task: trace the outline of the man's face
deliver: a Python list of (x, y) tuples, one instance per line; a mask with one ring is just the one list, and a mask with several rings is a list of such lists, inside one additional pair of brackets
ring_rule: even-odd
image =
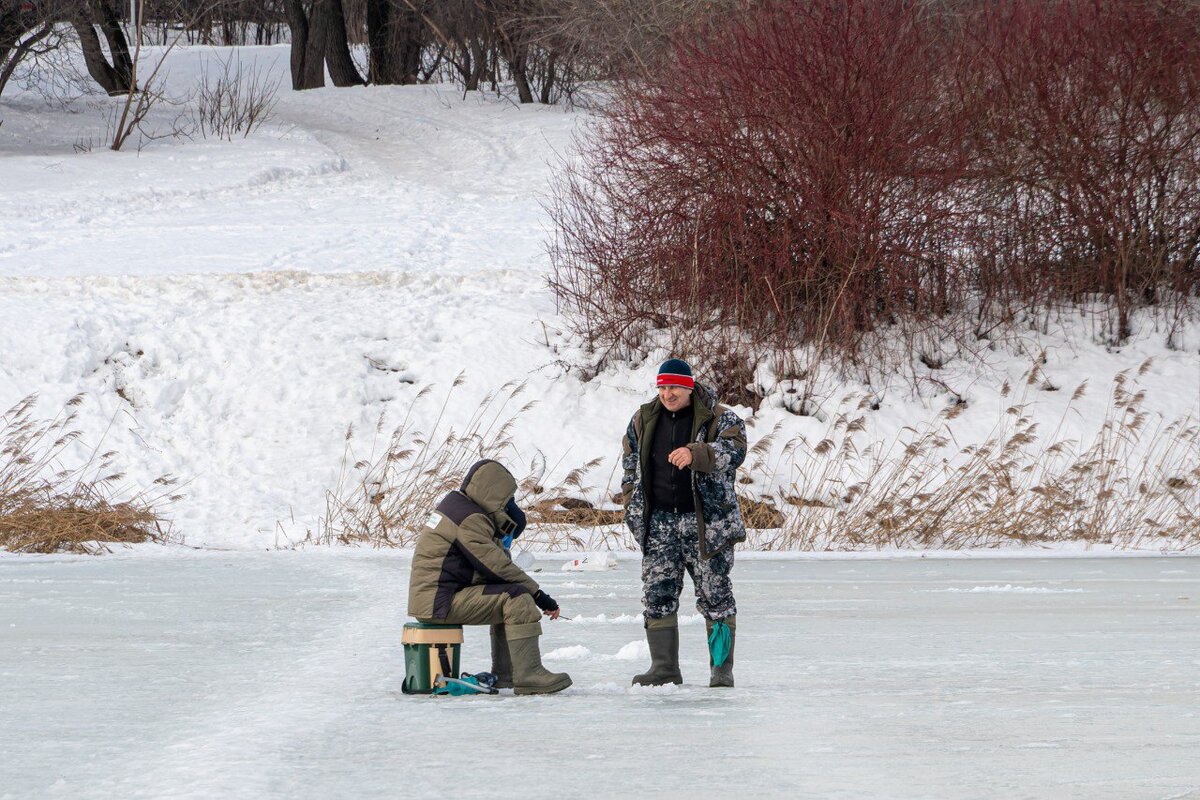
[(664, 386), (658, 388), (658, 392), (661, 403), (668, 411), (676, 412), (688, 406), (691, 398), (692, 390), (678, 386)]

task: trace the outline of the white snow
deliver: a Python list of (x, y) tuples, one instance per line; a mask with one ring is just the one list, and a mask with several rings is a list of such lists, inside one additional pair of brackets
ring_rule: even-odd
[[(500, 423), (529, 399), (537, 404), (515, 418), (506, 462), (552, 487), (593, 457), (604, 461), (581, 479), (588, 498), (602, 501), (616, 487), (620, 438), (633, 408), (651, 394), (658, 355), (584, 383), (565, 365), (578, 354), (547, 286), (545, 201), (559, 155), (571, 157), (571, 139), (586, 113), (517, 105), (506, 99), (433, 86), (288, 91), (284, 81), (275, 122), (243, 141), (162, 139), (116, 154), (99, 144), (111, 99), (96, 96), (51, 103), (13, 83), (0, 104), (0, 383), (0, 407), (38, 392), (42, 414), (52, 417), (77, 391), (89, 394), (78, 421), (87, 441), (120, 451), (130, 490), (168, 473), (185, 481), (185, 498), (172, 509), (179, 531), (190, 545), (242, 549), (291, 546), (316, 529), (345, 454), (345, 432), (354, 425), (354, 458), (368, 454), (405, 416), (425, 434), (463, 425), (489, 393), (514, 380), (526, 388), (499, 416)], [(939, 374), (969, 401), (952, 428), (956, 448), (987, 438), (1016, 398), (1000, 396), (1002, 382), (1019, 379), (1035, 361), (1056, 391), (1023, 387), (1029, 415), (1048, 432), (1088, 442), (1103, 418), (1113, 376), (1152, 357), (1153, 365), (1135, 380), (1148, 392), (1143, 407), (1167, 420), (1200, 413), (1200, 323), (1186, 324), (1170, 351), (1152, 320), (1141, 319), (1132, 342), (1108, 348), (1088, 321), (1065, 319), (994, 355), (989, 370), (959, 358)], [(949, 396), (933, 383), (900, 378), (870, 387), (828, 376), (817, 387), (818, 417), (797, 417), (786, 411), (786, 387), (763, 374), (771, 393), (750, 421), (752, 441), (782, 425), (778, 444), (747, 470), (759, 492), (783, 489), (798, 476), (778, 458), (784, 443), (801, 434), (814, 444), (868, 391), (882, 402), (879, 411), (867, 413), (862, 441), (892, 442), (933, 422)], [(169, 76), (179, 94), (217, 58), (211, 47), (173, 51)], [(258, 63), (283, 81), (288, 60), (286, 47), (242, 49), (242, 65)], [(583, 533), (586, 549), (607, 547), (606, 532)], [(1091, 390), (1067, 412), (1071, 392), (1086, 378)], [(176, 112), (164, 106), (153, 121), (164, 126)]]
[(590, 649), (582, 645), (576, 645), (568, 647), (558, 648), (542, 655), (544, 660), (575, 660), (588, 657), (591, 653)]
[(641, 623), (640, 617), (635, 615), (619, 615), (610, 618), (607, 614), (602, 613), (592, 617), (580, 616), (571, 617), (568, 621), (572, 624), (579, 625), (606, 624), (616, 624)]
[(630, 642), (623, 646), (611, 658), (621, 661), (635, 661), (644, 660), (649, 658), (649, 650), (647, 642), (643, 639), (638, 639)]

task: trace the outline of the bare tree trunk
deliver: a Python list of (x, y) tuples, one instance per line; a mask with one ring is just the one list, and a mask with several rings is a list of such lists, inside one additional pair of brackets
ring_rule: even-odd
[(497, 41), (499, 51), (509, 69), (512, 78), (517, 88), (520, 102), (523, 104), (535, 102), (528, 78), (528, 45), (523, 35), (524, 22), (517, 19), (514, 15), (501, 13), (494, 2), (480, 7), (490, 19), (491, 26)]
[(127, 40), (122, 29), (115, 2), (111, 0), (94, 0), (93, 9), (101, 30), (107, 41), (112, 59), (112, 67), (118, 79), (119, 84), (126, 91), (135, 90), (134, 79), (134, 67)]
[(375, 84), (410, 84), (418, 82), (422, 55), (426, 41), (426, 25), (417, 12), (410, 8), (401, 8), (395, 5), (394, 0), (367, 0), (368, 39), (370, 48), (369, 81)]
[(79, 37), (86, 66), (90, 75), (103, 90), (111, 96), (127, 93), (129, 89), (128, 84), (122, 84), (116, 71), (108, 62), (99, 38), (91, 19), (82, 11), (71, 19), (71, 24)]
[(553, 86), (556, 79), (556, 69), (557, 53), (551, 51), (548, 57), (545, 72), (545, 77), (541, 89), (539, 101), (545, 105), (550, 104), (552, 95)]
[(308, 17), (301, 0), (287, 0), (285, 8), (287, 23), (291, 32), (290, 55), (290, 68), (293, 90), (302, 90), (324, 86), (323, 70), (319, 75), (320, 81), (315, 83), (310, 82), (311, 77), (307, 68), (309, 31)]
[(527, 73), (527, 50), (523, 47), (517, 47), (505, 38), (503, 42), (503, 50), (505, 59), (508, 64), (512, 77), (517, 88), (520, 103), (524, 104), (533, 103), (534, 100)]
[(392, 10), (389, 0), (367, 0), (366, 11), (367, 32), (369, 52), (368, 71), (368, 81), (375, 85), (397, 83), (394, 77), (395, 71), (393, 55), (389, 46)]
[(324, 56), (329, 68), (330, 76), (336, 87), (362, 86), (365, 82), (358, 72), (350, 53), (343, 6), (341, 0), (320, 0), (314, 10), (314, 16), (321, 15), (320, 25), (325, 28), (325, 49)]
[(308, 11), (301, 0), (287, 0), (286, 9), (288, 24), (291, 31), (291, 68), (293, 89), (302, 90), (323, 87), (326, 61), (335, 87), (364, 84), (350, 55), (341, 0), (313, 0)]
[(468, 77), (464, 88), (468, 91), (477, 91), (486, 74), (488, 66), (488, 57), (487, 50), (477, 38), (472, 37), (468, 44), (469, 51), (473, 62), (473, 66)]
[(20, 13), (17, 7), (0, 11), (0, 64), (4, 63), (9, 53), (17, 44), (21, 36), (29, 27), (22, 21)]

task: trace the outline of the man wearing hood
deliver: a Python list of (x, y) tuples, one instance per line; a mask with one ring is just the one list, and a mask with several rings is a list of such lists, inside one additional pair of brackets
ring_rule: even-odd
[(525, 519), (513, 499), (518, 485), (509, 471), (495, 460), (482, 460), (471, 466), (459, 490), (449, 492), (438, 505), (421, 532), (412, 563), (408, 606), (409, 614), (426, 623), (491, 625), (492, 671), (498, 678), (497, 688), (514, 688), (517, 695), (554, 693), (571, 686), (569, 674), (548, 672), (542, 665), (538, 643), (541, 613), (557, 620), (560, 606), (512, 561), (501, 540), (519, 534)]
[(746, 457), (746, 425), (733, 411), (717, 403), (715, 391), (695, 382), (689, 364), (674, 357), (662, 363), (657, 376), (658, 398), (640, 407), (629, 424), (624, 440), (622, 492), (625, 499), (625, 522), (643, 553), (642, 570), (645, 629), (652, 660), (650, 670), (633, 678), (634, 685), (682, 684), (678, 655), (679, 638), (677, 614), (685, 569), (695, 585), (698, 610), (706, 619), (710, 651), (710, 687), (733, 687), (733, 645), (736, 628), (736, 608), (730, 577), (736, 544), (747, 537), (735, 494), (736, 471)]

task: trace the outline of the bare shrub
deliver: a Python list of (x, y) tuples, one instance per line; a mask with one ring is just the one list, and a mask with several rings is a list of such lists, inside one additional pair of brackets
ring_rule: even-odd
[(278, 80), (272, 81), (260, 64), (245, 70), (236, 54), (233, 58), (220, 60), (220, 73), (214, 78), (205, 68), (197, 94), (197, 128), (206, 139), (210, 136), (231, 141), (237, 134), (247, 138), (254, 130), (270, 120), (277, 102)]
[(64, 451), (80, 438), (80, 432), (73, 427), (82, 395), (69, 400), (63, 412), (50, 421), (35, 417), (36, 396), (30, 395), (0, 417), (0, 546), (15, 552), (36, 553), (68, 552), (97, 553), (116, 543), (165, 542), (171, 540), (171, 529), (161, 510), (180, 498), (174, 493), (175, 479), (161, 476), (150, 490), (138, 491), (121, 500), (123, 475), (115, 469), (116, 452), (94, 450), (80, 467), (63, 467)]
[[(590, 370), (666, 347), (724, 376), (767, 362), (777, 377), (813, 376), (832, 363), (861, 373), (896, 366), (886, 342), (938, 337), (970, 353), (972, 336), (984, 338), (1024, 317), (1076, 309), (1099, 314), (1115, 344), (1131, 335), (1131, 310), (1148, 305), (1168, 319), (1171, 340), (1200, 281), (1200, 5), (1149, 0), (1008, 0), (984, 4), (776, 0), (675, 33), (672, 56), (624, 82), (555, 188), (549, 207), (554, 226), (551, 285), (589, 349)], [(739, 379), (722, 388), (732, 398), (749, 383)]]
[(979, 160), (973, 200), (983, 224), (974, 245), (982, 295), (998, 314), (1015, 307), (1081, 302), (1095, 295), (1114, 312), (1111, 339), (1121, 342), (1130, 335), (1130, 310), (1142, 304), (1179, 312), (1179, 301), (1200, 289), (1200, 8), (1196, 4), (1131, 0), (1005, 0), (984, 5), (970, 20), (967, 77), (961, 82), (986, 123), (964, 131)]
[(554, 223), (552, 287), (599, 361), (639, 352), (650, 331), (668, 331), (672, 349), (705, 367), (715, 354), (729, 354), (753, 366), (766, 352), (777, 355), (777, 372), (795, 372), (788, 360), (796, 345), (811, 341), (822, 354), (853, 358), (865, 332), (882, 325), (914, 323), (951, 310), (960, 292), (957, 257), (960, 214), (951, 192), (966, 171), (967, 155), (956, 144), (961, 109), (945, 85), (950, 80), (948, 34), (910, 2), (846, 3), (836, 0), (784, 0), (677, 37), (673, 58), (637, 80), (624, 81), (583, 152), (582, 163), (559, 182), (549, 209)]
[[(110, 124), (112, 131), (110, 150), (119, 151), (133, 138), (135, 133), (139, 135), (139, 144), (157, 139), (178, 138), (190, 134), (185, 112), (179, 111), (165, 131), (153, 130), (145, 126), (153, 108), (165, 104), (180, 107), (183, 102), (168, 97), (165, 86), (167, 75), (165, 67), (168, 57), (195, 24), (197, 19), (215, 0), (201, 0), (197, 5), (184, 0), (175, 0), (170, 19), (177, 21), (173, 36), (155, 56), (143, 81), (139, 76), (143, 50), (142, 17), (132, 21), (135, 32), (135, 45), (130, 64), (127, 86), (122, 90), (126, 98), (114, 111)], [(115, 12), (110, 8), (107, 13), (115, 25)], [(138, 7), (143, 15), (146, 9)]]
[[(510, 383), (486, 396), (470, 419), (461, 428), (444, 424), (449, 392), (429, 432), (418, 430), (410, 416), (417, 403), (432, 392), (433, 386), (425, 386), (414, 399), (406, 416), (380, 447), (382, 417), (365, 456), (354, 453), (354, 428), (347, 429), (346, 448), (337, 482), (326, 494), (326, 512), (317, 529), (307, 540), (319, 544), (369, 544), (376, 547), (399, 547), (413, 544), (431, 510), (446, 492), (457, 488), (468, 467), (480, 458), (498, 458), (511, 446), (510, 431), (515, 418), (533, 406), (532, 401), (510, 412), (524, 390), (524, 384)], [(450, 388), (451, 393), (465, 381), (460, 373)]]
[[(188, 114), (181, 107), (184, 101), (169, 96), (165, 89), (166, 75), (159, 72), (160, 63), (142, 85), (127, 93), (121, 104), (112, 108), (106, 120), (106, 127), (109, 150), (120, 151), (136, 137), (138, 151), (147, 143), (157, 140), (189, 137), (192, 131)], [(165, 127), (148, 124), (153, 109), (173, 106), (174, 115)]]
[[(864, 423), (860, 408), (837, 416), (829, 434), (814, 445), (801, 438), (788, 443), (787, 454), (797, 472), (787, 501), (795, 508), (784, 531), (762, 543), (770, 549), (969, 548), (1075, 540), (1129, 546), (1194, 547), (1200, 543), (1200, 429), (1194, 419), (1156, 420), (1141, 408), (1145, 395), (1127, 371), (1116, 376), (1108, 413), (1097, 435), (1086, 443), (1061, 438), (1056, 430), (1044, 434), (1016, 401), (1005, 411), (1005, 419), (982, 444), (961, 448), (953, 460), (944, 459), (945, 449), (953, 440), (948, 423), (961, 413), (961, 405), (947, 408), (938, 423), (923, 430), (906, 429), (908, 436), (895, 442), (860, 443)], [(1027, 386), (1040, 381), (1036, 370), (1026, 376)], [(1084, 395), (1086, 383), (1074, 391), (1072, 403)]]
[(53, 24), (49, 21), (36, 21), (32, 30), (27, 29), (28, 22), (19, 23), (17, 17), (19, 12), (7, 10), (0, 12), (0, 96), (22, 62), (35, 59), (40, 55), (45, 55), (61, 46), (62, 36), (56, 36)]

